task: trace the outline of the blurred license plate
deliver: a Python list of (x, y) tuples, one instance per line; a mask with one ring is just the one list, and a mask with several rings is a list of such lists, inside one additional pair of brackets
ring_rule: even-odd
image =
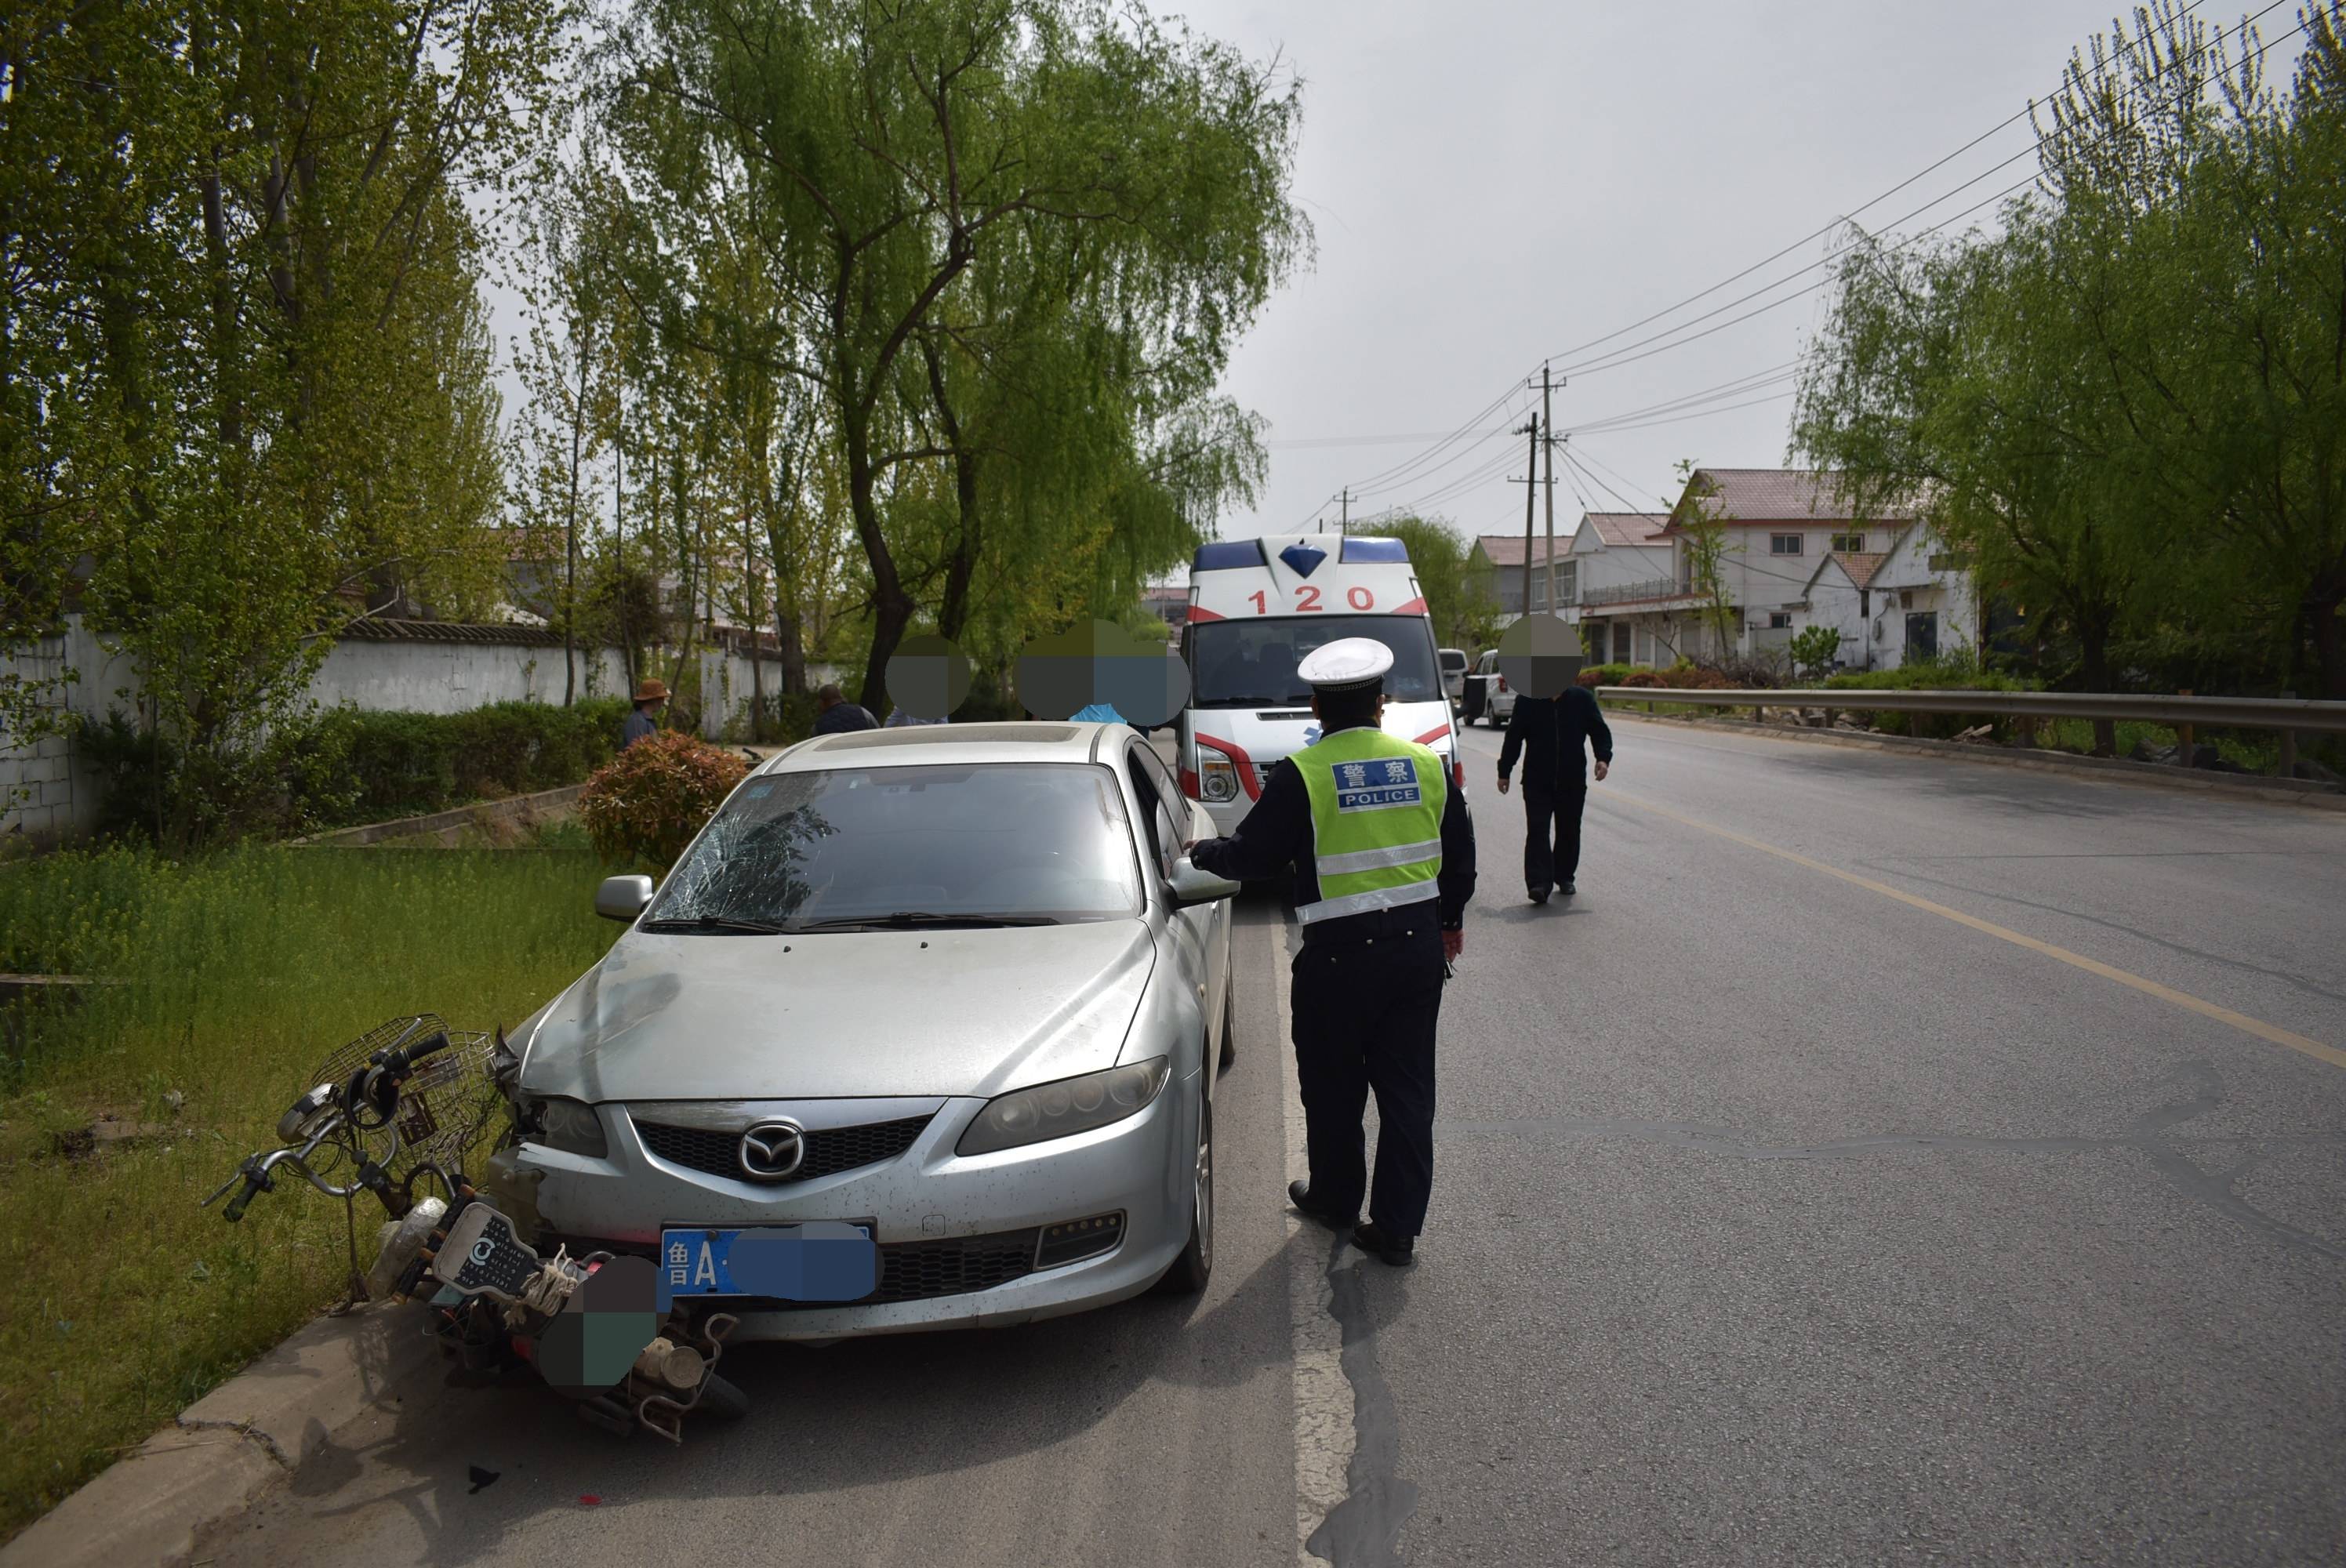
[(877, 1284), (877, 1249), (870, 1224), (841, 1222), (811, 1222), (794, 1225), (749, 1228), (667, 1227), (662, 1232), (658, 1304), (664, 1311), (674, 1298), (699, 1296), (751, 1296), (799, 1301), (852, 1301), (872, 1294)]

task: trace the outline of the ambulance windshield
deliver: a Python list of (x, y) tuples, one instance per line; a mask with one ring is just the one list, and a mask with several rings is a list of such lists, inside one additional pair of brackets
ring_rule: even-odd
[(1429, 624), (1417, 615), (1312, 616), (1193, 622), (1189, 647), (1194, 704), (1199, 707), (1238, 707), (1270, 704), (1305, 706), (1311, 692), (1297, 673), (1300, 659), (1325, 643), (1346, 637), (1371, 636), (1392, 647), (1396, 659), (1383, 684), (1387, 697), (1393, 702), (1426, 702), (1444, 699)]

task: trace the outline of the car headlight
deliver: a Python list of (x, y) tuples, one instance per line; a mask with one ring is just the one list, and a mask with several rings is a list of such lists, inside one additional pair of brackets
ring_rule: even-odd
[(1210, 802), (1226, 802), (1236, 799), (1239, 792), (1239, 784), (1234, 764), (1228, 758), (1213, 756), (1200, 756), (1199, 788), (1201, 799)]
[(556, 1150), (597, 1158), (607, 1156), (607, 1144), (601, 1121), (595, 1108), (582, 1102), (563, 1098), (549, 1098), (536, 1102), (536, 1130), (535, 1139)]
[(1169, 1058), (1159, 1056), (1138, 1063), (1015, 1091), (991, 1100), (959, 1140), (956, 1153), (965, 1156), (983, 1154), (1076, 1135), (1125, 1119), (1145, 1108), (1161, 1089), (1169, 1073)]

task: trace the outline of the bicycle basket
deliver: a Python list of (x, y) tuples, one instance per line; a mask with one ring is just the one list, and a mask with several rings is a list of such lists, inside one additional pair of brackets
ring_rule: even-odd
[[(380, 1051), (400, 1044), (413, 1047), (444, 1029), (451, 1044), (419, 1064), (403, 1086), (393, 1121), (399, 1133), (399, 1148), (385, 1167), (396, 1180), (425, 1162), (458, 1169), (502, 1103), (488, 1069), (492, 1038), (485, 1033), (449, 1029), (437, 1014), (394, 1017), (344, 1045), (323, 1061), (307, 1083), (344, 1085)], [(372, 1156), (382, 1162), (390, 1144), (389, 1127), (356, 1133)]]

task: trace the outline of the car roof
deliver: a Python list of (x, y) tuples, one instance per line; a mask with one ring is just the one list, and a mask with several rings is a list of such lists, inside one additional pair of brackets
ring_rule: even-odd
[(1003, 721), (877, 728), (818, 736), (791, 747), (766, 763), (759, 771), (767, 774), (830, 769), (985, 763), (1089, 762), (1112, 757), (1121, 741), (1134, 738), (1135, 732), (1123, 724), (1091, 721)]

